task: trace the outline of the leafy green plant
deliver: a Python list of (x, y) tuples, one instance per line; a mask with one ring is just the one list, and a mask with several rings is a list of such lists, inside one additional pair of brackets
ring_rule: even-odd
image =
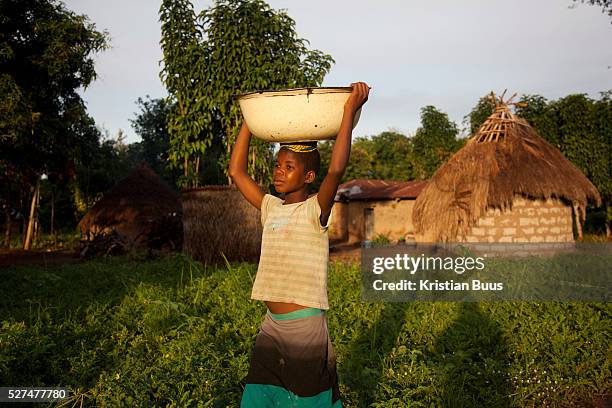
[(380, 233), (376, 235), (372, 241), (372, 245), (375, 246), (384, 246), (390, 244), (390, 240), (387, 235)]
[[(101, 258), (82, 264), (51, 268), (17, 268), (3, 270), (4, 283), (0, 288), (0, 384), (27, 384), (31, 386), (68, 386), (74, 393), (69, 405), (83, 402), (83, 406), (238, 406), (254, 340), (265, 312), (264, 304), (249, 299), (256, 264), (228, 264), (223, 268), (207, 268), (180, 253), (152, 260), (125, 257)], [(452, 406), (585, 406), (610, 393), (609, 325), (612, 308), (608, 303), (529, 302), (433, 303), (370, 303), (360, 301), (360, 265), (333, 262), (330, 267), (328, 324), (337, 359), (343, 407)]]

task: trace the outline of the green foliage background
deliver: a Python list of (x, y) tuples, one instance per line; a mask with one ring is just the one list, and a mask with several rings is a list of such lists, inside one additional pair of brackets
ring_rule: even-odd
[[(314, 86), (321, 84), (333, 61), (330, 56), (320, 51), (307, 49), (307, 41), (297, 36), (294, 20), (283, 11), (275, 11), (262, 0), (219, 0), (196, 17), (191, 2), (187, 0), (163, 0), (160, 10), (162, 25), (162, 48), (164, 55), (162, 77), (173, 103), (168, 116), (168, 128), (170, 136), (169, 161), (173, 167), (184, 169), (184, 174), (179, 180), (179, 187), (196, 187), (200, 184), (199, 175), (202, 156), (218, 137), (225, 152), (219, 159), (221, 167), (225, 172), (229, 161), (229, 153), (239, 129), (242, 117), (235, 95), (251, 91)], [(251, 148), (249, 171), (259, 184), (266, 184), (271, 177), (270, 166), (273, 152), (271, 145), (253, 138)]]

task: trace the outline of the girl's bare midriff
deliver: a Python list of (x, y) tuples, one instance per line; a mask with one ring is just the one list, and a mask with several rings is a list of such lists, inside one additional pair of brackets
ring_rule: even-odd
[(278, 314), (283, 314), (307, 308), (308, 307), (292, 303), (274, 302), (269, 301), (265, 301), (266, 305), (271, 313)]

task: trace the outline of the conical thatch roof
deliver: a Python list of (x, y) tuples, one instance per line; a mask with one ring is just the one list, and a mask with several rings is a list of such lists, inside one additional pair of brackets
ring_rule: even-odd
[(425, 234), (432, 240), (442, 242), (452, 242), (464, 237), (470, 229), (489, 207), (502, 209), (511, 208), (515, 194), (534, 199), (557, 198), (577, 206), (583, 211), (589, 199), (600, 205), (601, 201), (598, 191), (579, 169), (563, 156), (559, 150), (540, 137), (526, 121), (514, 115), (503, 101), (495, 99), (497, 107), (466, 145), (437, 170), (424, 190), (416, 200), (413, 212), (413, 220), (416, 234)]
[(145, 242), (154, 229), (159, 229), (160, 221), (166, 223), (170, 219), (181, 219), (182, 211), (179, 194), (173, 191), (148, 165), (143, 162), (128, 175), (108, 191), (104, 195), (89, 211), (78, 224), (78, 228), (84, 233), (106, 231), (113, 229), (132, 240)]

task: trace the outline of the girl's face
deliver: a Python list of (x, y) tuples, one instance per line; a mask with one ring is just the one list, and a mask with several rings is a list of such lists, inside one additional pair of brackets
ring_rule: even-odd
[(276, 191), (280, 193), (288, 193), (302, 189), (309, 179), (308, 174), (305, 170), (303, 161), (299, 158), (299, 154), (285, 149), (281, 149), (278, 154), (273, 173), (273, 180)]

